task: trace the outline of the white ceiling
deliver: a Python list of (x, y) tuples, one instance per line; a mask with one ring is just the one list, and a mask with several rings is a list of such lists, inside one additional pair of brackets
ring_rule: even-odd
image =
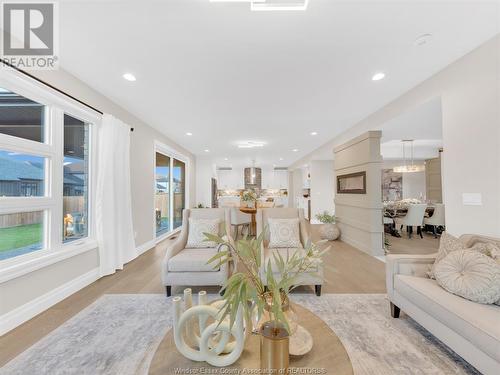
[[(228, 164), (256, 159), (258, 164), (268, 163), (286, 166), (291, 164), (498, 33), (498, 1), (359, 1), (311, 0), (306, 12), (250, 12), (246, 3), (212, 3), (207, 0), (76, 1), (64, 0), (60, 2), (61, 18), (61, 66), (109, 97), (195, 154), (207, 156), (205, 148), (218, 164)], [(266, 146), (255, 151), (236, 148), (237, 141), (266, 141)], [(432, 42), (418, 48), (412, 42), (423, 33), (433, 33)], [(384, 80), (372, 83), (371, 76), (382, 70), (388, 77)], [(137, 82), (127, 82), (121, 77), (124, 72), (131, 72), (137, 76)], [(311, 131), (319, 132), (317, 136), (310, 136)]]
[[(435, 98), (406, 113), (393, 119), (382, 126), (381, 153), (384, 159), (403, 159), (402, 140), (413, 140), (414, 158), (422, 160), (438, 157), (439, 149), (443, 147), (442, 132), (442, 117), (441, 102), (440, 98)], [(406, 151), (408, 157), (410, 148), (408, 145)]]

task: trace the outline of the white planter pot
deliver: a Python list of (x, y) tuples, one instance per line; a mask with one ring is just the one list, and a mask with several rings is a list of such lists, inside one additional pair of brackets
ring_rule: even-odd
[(322, 224), (319, 230), (320, 235), (321, 239), (323, 239), (331, 241), (338, 239), (340, 235), (340, 231), (336, 224)]

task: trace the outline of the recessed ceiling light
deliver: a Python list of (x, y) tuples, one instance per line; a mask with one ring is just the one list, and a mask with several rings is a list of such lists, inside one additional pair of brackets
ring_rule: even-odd
[(314, 131), (314, 132), (309, 133), (311, 134), (309, 135), (314, 136), (318, 135), (318, 133)]
[(211, 151), (209, 149), (205, 149), (205, 150), (203, 151), (207, 153)]
[(279, 160), (282, 161), (285, 159), (281, 157), (280, 156)]
[(131, 73), (125, 73), (124, 75), (123, 73), (123, 78), (128, 81), (132, 81), (130, 82), (136, 81), (136, 77)]
[(419, 36), (415, 39), (414, 44), (416, 46), (421, 46), (426, 44), (431, 41), (431, 40), (433, 37), (433, 35), (429, 33), (426, 33)]
[(193, 134), (190, 132), (186, 132), (187, 137), (188, 136), (192, 136)]
[(379, 72), (374, 75), (373, 75), (372, 79), (373, 81), (377, 81), (381, 80), (385, 78), (385, 73), (381, 72)]
[(245, 141), (238, 144), (238, 148), (259, 148), (264, 147), (265, 143), (264, 142), (256, 141)]
[(225, 162), (226, 161), (230, 160), (228, 158), (224, 158)]
[(296, 149), (292, 149), (292, 152), (297, 152), (300, 150)]
[(270, 1), (266, 2), (267, 1), (258, 0), (260, 1), (251, 1), (251, 11), (303, 11), (307, 10), (308, 6), (309, 0), (302, 0), (301, 3), (297, 1), (292, 3), (292, 2), (275, 1), (277, 2)]

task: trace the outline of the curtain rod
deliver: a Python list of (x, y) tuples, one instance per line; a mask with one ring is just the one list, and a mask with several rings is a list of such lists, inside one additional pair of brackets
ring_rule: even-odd
[[(41, 79), (13, 65), (1, 58), (0, 57), (0, 62), (9, 67), (25, 75), (30, 78), (35, 80), (40, 83), (68, 97), (102, 115), (104, 115), (102, 111), (87, 103), (60, 89)], [(131, 127), (130, 129), (133, 133), (134, 129), (135, 128)]]

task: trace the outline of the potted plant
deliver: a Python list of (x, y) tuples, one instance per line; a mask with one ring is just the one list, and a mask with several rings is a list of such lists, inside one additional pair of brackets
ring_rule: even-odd
[(316, 217), (322, 224), (319, 231), (321, 238), (327, 240), (332, 241), (337, 239), (340, 235), (340, 231), (336, 223), (336, 219), (334, 215), (330, 215), (327, 211), (324, 212), (316, 215)]
[(246, 190), (242, 193), (241, 200), (250, 208), (254, 208), (257, 200), (257, 194), (252, 190)]
[[(265, 229), (257, 238), (244, 238), (236, 242), (230, 241), (227, 238), (205, 233), (206, 239), (218, 243), (220, 247), (218, 253), (208, 261), (214, 264), (214, 268), (218, 268), (222, 265), (231, 261), (238, 265), (237, 269), (242, 271), (235, 273), (228, 279), (223, 287), (223, 297), (225, 301), (222, 310), (222, 320), (228, 316), (231, 328), (234, 323), (238, 307), (242, 306), (243, 311), (246, 321), (250, 321), (254, 324), (253, 331), (257, 331), (261, 337), (261, 368), (266, 369), (276, 369), (286, 371), (288, 364), (288, 348), (289, 338), (294, 325), (292, 321), (294, 314), (290, 312), (289, 294), (303, 273), (312, 272), (322, 263), (322, 256), (329, 249), (319, 250), (316, 245), (308, 241), (305, 251), (298, 251), (285, 259), (277, 252), (273, 254), (274, 263), (279, 277), (274, 276), (271, 259), (264, 265), (261, 253)], [(263, 265), (266, 269), (265, 276), (261, 271)], [(279, 355), (269, 355), (272, 353), (282, 353)]]

